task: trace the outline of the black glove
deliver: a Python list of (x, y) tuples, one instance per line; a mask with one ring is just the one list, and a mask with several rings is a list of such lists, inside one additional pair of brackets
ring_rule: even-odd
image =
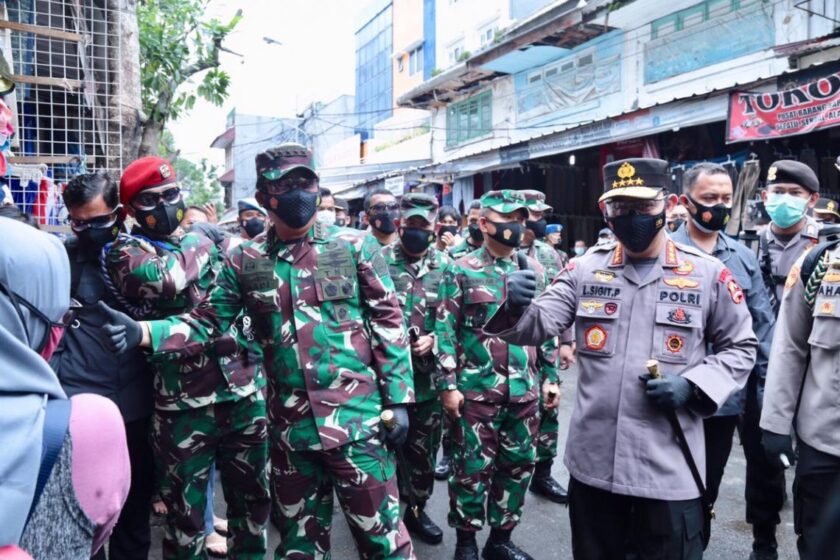
[(517, 315), (521, 315), (532, 301), (536, 295), (536, 275), (534, 271), (529, 269), (526, 256), (521, 250), (517, 255), (519, 270), (511, 273), (507, 275), (506, 280), (507, 295), (506, 306), (511, 313)]
[(208, 222), (196, 222), (190, 227), (189, 232), (192, 233), (197, 233), (205, 236), (211, 240), (216, 245), (221, 244), (226, 238), (225, 232), (215, 224)]
[(124, 313), (114, 310), (102, 301), (98, 301), (98, 307), (100, 311), (106, 318), (106, 323), (101, 327), (100, 336), (105, 346), (112, 352), (116, 354), (122, 354), (129, 350), (133, 349), (140, 345), (143, 335), (141, 324)]
[(656, 378), (649, 374), (646, 374), (639, 377), (645, 384), (645, 390), (646, 394), (653, 402), (658, 407), (668, 410), (675, 410), (685, 405), (691, 398), (693, 394), (693, 388), (691, 383), (686, 379), (678, 375), (664, 374), (660, 377)]
[(385, 436), (385, 442), (393, 446), (400, 447), (406, 441), (409, 424), (409, 420), (406, 405), (393, 405), (385, 408), (393, 412), (395, 425), (390, 429), (382, 425)]
[[(783, 435), (772, 432), (766, 430), (762, 430), (762, 437), (761, 441), (767, 458), (771, 464), (781, 468), (787, 468), (795, 462), (791, 435)], [(782, 455), (787, 458), (788, 464), (783, 464)]]

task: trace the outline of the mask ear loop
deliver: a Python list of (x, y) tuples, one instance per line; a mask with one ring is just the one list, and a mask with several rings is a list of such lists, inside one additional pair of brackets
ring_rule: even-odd
[[(40, 311), (32, 308), (31, 304), (19, 296), (4, 282), (0, 281), (0, 291), (6, 294), (6, 295), (14, 307), (22, 323), (27, 340), (27, 343), (31, 343), (31, 336), (28, 329), (27, 324), (20, 306), (21, 301), (29, 309), (44, 318)], [(40, 348), (35, 351), (40, 352)]]

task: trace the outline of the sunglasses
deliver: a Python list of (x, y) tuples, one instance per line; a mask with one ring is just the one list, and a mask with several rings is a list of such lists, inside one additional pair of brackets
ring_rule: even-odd
[(398, 203), (394, 202), (395, 203), (389, 203), (387, 204), (381, 203), (370, 206), (370, 210), (373, 212), (377, 212), (394, 211), (399, 209), (400, 207)]
[(118, 205), (112, 212), (84, 220), (79, 220), (71, 218), (69, 220), (70, 227), (75, 232), (81, 232), (90, 229), (106, 229), (111, 227), (118, 221), (118, 214), (122, 207), (121, 205)]
[(181, 200), (181, 188), (178, 186), (173, 186), (160, 191), (154, 191), (148, 190), (137, 194), (131, 202), (132, 206), (139, 210), (152, 210), (162, 202), (168, 205), (175, 204)]
[(285, 194), (294, 189), (310, 190), (318, 186), (317, 180), (310, 177), (284, 177), (279, 180), (269, 180), (264, 183), (264, 188), (267, 194), (274, 195), (280, 195)]

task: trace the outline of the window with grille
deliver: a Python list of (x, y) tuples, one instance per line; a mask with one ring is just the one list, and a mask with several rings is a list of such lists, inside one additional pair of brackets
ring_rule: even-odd
[(453, 147), (473, 139), (492, 134), (492, 94), (489, 90), (463, 101), (451, 104), (447, 109), (447, 132), (446, 143), (447, 147)]

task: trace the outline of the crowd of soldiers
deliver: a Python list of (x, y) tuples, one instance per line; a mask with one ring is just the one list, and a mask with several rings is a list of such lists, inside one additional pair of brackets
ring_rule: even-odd
[[(153, 373), (151, 447), (144, 456), (141, 430), (131, 464), (154, 459), (155, 483), (137, 483), (142, 499), (153, 485), (166, 506), (164, 558), (203, 557), (208, 478), (215, 462), (227, 503), (229, 557), (258, 559), (266, 556), (266, 525), (271, 514), (282, 536), (275, 558), (329, 558), (333, 494), (337, 496), (361, 558), (414, 558), (412, 538), (440, 544), (444, 530), (425, 511), (437, 477), (448, 479), (449, 525), (456, 530), (456, 560), (478, 559), (476, 533), (488, 524), (491, 530), (480, 556), (487, 560), (532, 558), (510, 538), (521, 518), (528, 490), (569, 507), (575, 559), (700, 559), (710, 536), (713, 509), (737, 426), (747, 459), (746, 500), (755, 560), (778, 558), (776, 532), (785, 498), (785, 469), (798, 460), (794, 493), (795, 529), (802, 558), (821, 558), (819, 521), (840, 471), (840, 432), (837, 427), (840, 296), (840, 245), (820, 242), (820, 225), (807, 213), (819, 200), (819, 185), (811, 168), (795, 161), (778, 161), (768, 169), (764, 205), (772, 221), (760, 234), (759, 255), (721, 232), (730, 217), (734, 188), (725, 168), (701, 163), (687, 173), (681, 195), (670, 194), (667, 162), (641, 158), (611, 162), (604, 167), (604, 192), (598, 203), (609, 229), (596, 245), (569, 258), (559, 248), (562, 228), (544, 218), (551, 209), (541, 191), (493, 190), (470, 205), (464, 222), (430, 195), (373, 190), (363, 201), (368, 230), (347, 228), (347, 208), (320, 189), (308, 149), (288, 143), (256, 156), (256, 198), (239, 204), (239, 239), (234, 240), (211, 222), (197, 222), (182, 230), (185, 206), (175, 172), (166, 159), (146, 156), (125, 168), (117, 193), (107, 176), (95, 174), (75, 178), (65, 196), (84, 266), (74, 292), (94, 275), (102, 285), (96, 293), (73, 293), (99, 315), (101, 341), (122, 368), (147, 368)], [(579, 374), (564, 460), (571, 475), (568, 492), (550, 474), (557, 451), (561, 372), (577, 361)], [(688, 213), (677, 227), (666, 228), (666, 214), (680, 203)], [(128, 234), (122, 229), (128, 215), (137, 223)], [(134, 418), (124, 414), (129, 435)]]

